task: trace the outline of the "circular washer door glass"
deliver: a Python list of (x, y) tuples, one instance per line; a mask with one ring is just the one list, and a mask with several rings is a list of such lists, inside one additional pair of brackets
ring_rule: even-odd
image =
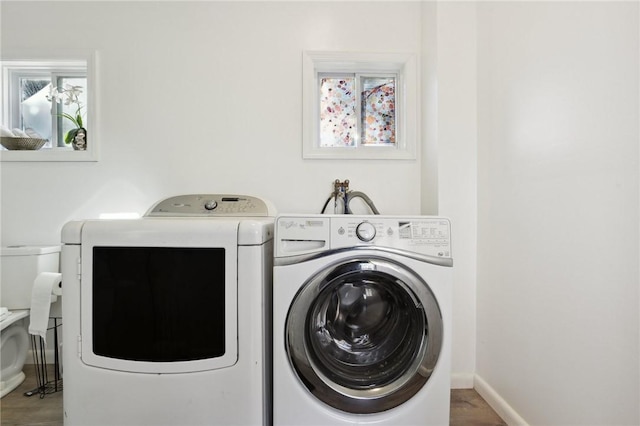
[(291, 364), (304, 385), (319, 399), (333, 407), (351, 413), (373, 413), (390, 409), (411, 398), (425, 384), (434, 368), (442, 345), (442, 317), (436, 300), (428, 285), (415, 273), (406, 267), (386, 259), (369, 257), (365, 259), (354, 258), (332, 265), (310, 279), (296, 296), (287, 318), (286, 343)]

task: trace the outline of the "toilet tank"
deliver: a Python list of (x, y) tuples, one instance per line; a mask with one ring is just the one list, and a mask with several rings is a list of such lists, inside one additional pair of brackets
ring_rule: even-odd
[(59, 272), (60, 246), (7, 246), (1, 248), (0, 256), (1, 260), (0, 269), (0, 306), (10, 309), (31, 309), (31, 294), (34, 281), (38, 274), (42, 272)]

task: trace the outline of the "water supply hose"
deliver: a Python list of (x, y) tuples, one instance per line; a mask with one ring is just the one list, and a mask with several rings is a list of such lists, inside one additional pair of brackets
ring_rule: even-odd
[(371, 199), (364, 193), (360, 191), (349, 191), (349, 179), (342, 182), (337, 178), (334, 182), (334, 190), (326, 200), (322, 208), (320, 213), (324, 214), (327, 207), (332, 198), (334, 201), (334, 213), (337, 213), (338, 198), (341, 198), (343, 202), (343, 210), (342, 214), (352, 214), (352, 211), (349, 205), (354, 198), (361, 198), (375, 215), (379, 215), (380, 213)]
[(352, 214), (352, 213), (349, 207), (349, 203), (355, 198), (361, 198), (367, 205), (375, 215), (380, 215), (380, 213), (371, 199), (364, 193), (359, 191), (347, 192), (348, 198), (345, 195), (345, 214)]

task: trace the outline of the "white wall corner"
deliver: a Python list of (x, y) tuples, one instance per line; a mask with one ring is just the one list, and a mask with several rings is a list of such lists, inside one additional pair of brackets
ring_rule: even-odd
[(475, 374), (472, 372), (465, 372), (463, 373), (452, 373), (451, 378), (451, 389), (472, 389), (474, 386), (474, 380)]
[(477, 77), (476, 4), (471, 2), (438, 2), (436, 11), (437, 67), (437, 171), (438, 215), (449, 217), (452, 223), (452, 242), (454, 263), (453, 278), (452, 371), (457, 372), (476, 372), (476, 327), (477, 225), (477, 138), (478, 132), (477, 111)]
[(488, 384), (483, 378), (476, 374), (473, 381), (474, 383), (473, 387), (478, 393), (501, 418), (510, 426), (528, 426), (528, 423), (518, 414), (514, 408), (509, 405), (507, 401), (502, 398), (493, 387)]

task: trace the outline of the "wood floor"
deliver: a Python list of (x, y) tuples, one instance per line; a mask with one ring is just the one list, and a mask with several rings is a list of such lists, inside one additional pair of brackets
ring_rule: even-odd
[[(37, 387), (37, 379), (32, 365), (25, 365), (25, 371), (27, 378), (21, 386), (0, 400), (0, 425), (5, 426), (16, 426), (20, 425), (39, 426), (63, 426), (62, 401), (62, 391), (45, 395), (42, 399), (38, 393), (30, 397), (24, 396), (25, 392), (30, 391)], [(453, 390), (451, 394), (451, 409), (450, 426), (507, 426), (476, 392), (470, 388), (461, 390)]]

